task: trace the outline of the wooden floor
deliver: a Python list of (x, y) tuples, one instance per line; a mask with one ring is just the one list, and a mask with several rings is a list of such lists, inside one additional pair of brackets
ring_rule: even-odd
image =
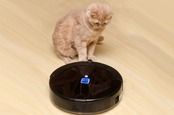
[[(173, 13), (174, 9), (172, 0), (106, 0), (102, 0), (109, 4), (113, 8), (114, 16), (112, 22), (107, 27), (103, 34), (105, 36), (105, 40), (102, 45), (98, 45), (95, 53), (98, 62), (101, 62), (110, 65), (119, 71), (123, 77), (124, 81), (124, 89), (123, 98), (119, 104), (119, 105), (109, 111), (102, 113), (102, 115), (173, 115), (174, 111), (174, 15)], [(5, 115), (70, 115), (70, 113), (66, 113), (54, 106), (50, 100), (49, 77), (54, 70), (64, 64), (61, 60), (57, 58), (53, 50), (52, 39), (51, 38), (57, 19), (74, 9), (80, 9), (86, 6), (95, 0), (85, 0), (87, 1), (78, 0), (0, 0), (0, 114)]]

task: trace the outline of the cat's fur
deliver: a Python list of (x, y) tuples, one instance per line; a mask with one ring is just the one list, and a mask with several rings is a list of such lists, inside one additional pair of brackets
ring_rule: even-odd
[(74, 58), (77, 54), (79, 58), (79, 61), (93, 60), (94, 61), (95, 59), (94, 52), (97, 42), (102, 40), (105, 39), (101, 36), (100, 36), (105, 27), (110, 21), (112, 17), (113, 14), (109, 6), (105, 4), (101, 3), (93, 3), (86, 8), (72, 13), (70, 13), (65, 16), (57, 22), (55, 30), (53, 34), (53, 42), (56, 53), (57, 54), (59, 58), (63, 59), (65, 63), (67, 63), (71, 62), (73, 57)]

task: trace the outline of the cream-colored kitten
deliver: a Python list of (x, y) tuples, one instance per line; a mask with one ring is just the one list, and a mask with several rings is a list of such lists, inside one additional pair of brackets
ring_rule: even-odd
[(100, 36), (105, 27), (110, 21), (112, 17), (112, 12), (109, 6), (105, 4), (101, 3), (94, 3), (90, 5), (85, 9), (68, 14), (58, 21), (54, 32), (53, 35), (53, 42), (56, 53), (57, 54), (59, 58), (63, 59), (65, 63), (67, 63), (71, 62), (73, 58), (77, 55), (78, 55), (80, 61), (92, 60), (95, 61), (94, 51), (96, 46), (97, 42), (103, 40), (103, 36)]

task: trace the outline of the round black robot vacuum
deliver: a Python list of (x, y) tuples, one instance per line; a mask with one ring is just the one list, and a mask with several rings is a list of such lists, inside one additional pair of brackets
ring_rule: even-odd
[(122, 90), (123, 92), (123, 81), (121, 76), (118, 71), (117, 71), (113, 68), (107, 65), (101, 63), (89, 61), (85, 61), (87, 62), (77, 62), (65, 65), (57, 69), (51, 74), (49, 83), (51, 90), (51, 98), (54, 103), (59, 107), (64, 110), (75, 113), (87, 113), (102, 112), (107, 110), (113, 107), (120, 101)]

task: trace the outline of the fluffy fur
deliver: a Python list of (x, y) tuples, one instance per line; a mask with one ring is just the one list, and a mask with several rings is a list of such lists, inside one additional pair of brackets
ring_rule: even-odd
[(70, 63), (75, 56), (78, 55), (79, 61), (82, 61), (91, 60), (95, 61), (94, 51), (96, 46), (97, 42), (102, 40), (105, 39), (101, 36), (100, 36), (105, 27), (110, 21), (113, 15), (111, 10), (109, 6), (105, 4), (101, 3), (93, 3), (86, 8), (72, 13), (70, 13), (65, 16), (57, 22), (55, 30), (53, 34), (53, 42), (55, 51), (59, 58), (64, 59), (62, 60), (66, 63)]

